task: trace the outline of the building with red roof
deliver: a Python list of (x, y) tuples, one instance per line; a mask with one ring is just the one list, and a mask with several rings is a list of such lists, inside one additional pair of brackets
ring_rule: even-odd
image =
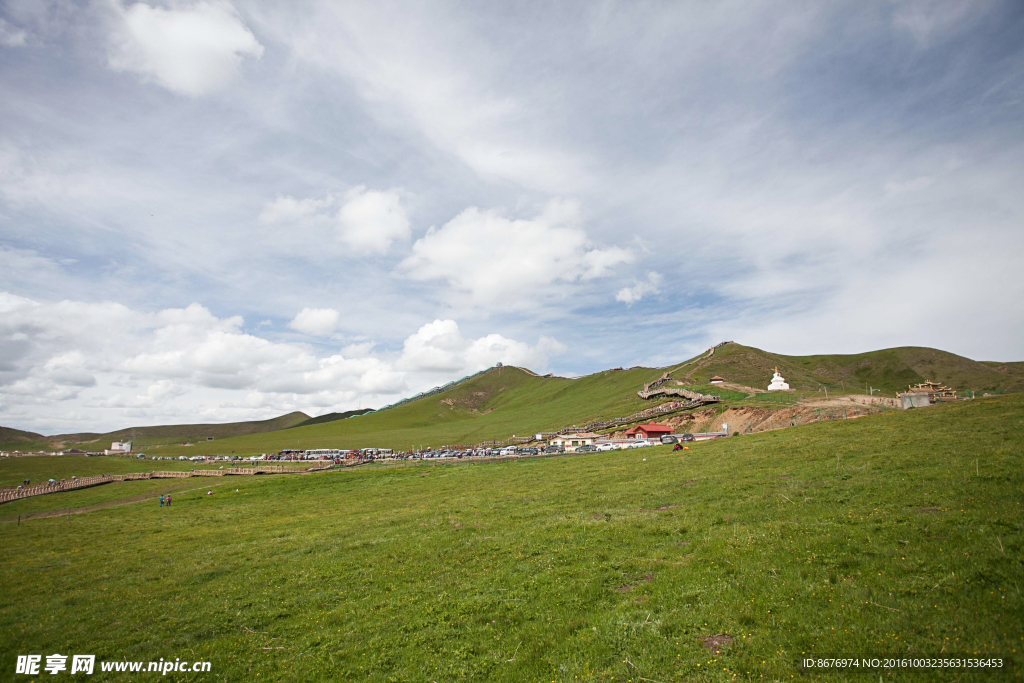
[(672, 434), (674, 430), (670, 426), (654, 423), (649, 423), (636, 426), (626, 431), (627, 437), (635, 439), (649, 439), (647, 438), (660, 439), (662, 435)]

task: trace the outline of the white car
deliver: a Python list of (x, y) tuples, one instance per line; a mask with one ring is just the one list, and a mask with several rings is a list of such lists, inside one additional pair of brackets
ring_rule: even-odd
[(610, 451), (617, 450), (616, 445), (609, 443), (601, 444), (596, 446), (596, 452), (605, 452)]
[(643, 440), (638, 440), (627, 447), (631, 449), (647, 447), (653, 445), (649, 441)]

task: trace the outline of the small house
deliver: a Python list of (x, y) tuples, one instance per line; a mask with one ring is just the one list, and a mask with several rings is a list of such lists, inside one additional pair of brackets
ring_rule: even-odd
[(672, 434), (674, 429), (666, 425), (654, 423), (649, 423), (636, 426), (626, 431), (626, 437), (634, 439), (660, 439), (661, 436)]
[(716, 375), (717, 376), (712, 377), (709, 382), (711, 384), (720, 384), (724, 383), (725, 379), (721, 377)]
[(553, 446), (559, 446), (563, 448), (565, 452), (575, 452), (580, 446), (591, 445), (601, 436), (597, 434), (583, 432), (585, 433), (575, 433), (555, 436), (550, 440), (549, 444)]

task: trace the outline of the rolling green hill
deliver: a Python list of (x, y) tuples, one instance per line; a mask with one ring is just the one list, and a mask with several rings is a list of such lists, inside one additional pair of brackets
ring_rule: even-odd
[[(407, 449), (414, 447), (471, 444), (584, 423), (588, 420), (626, 415), (658, 404), (640, 400), (635, 394), (642, 384), (658, 377), (660, 370), (648, 368), (606, 371), (573, 380), (556, 377), (540, 377), (514, 367), (493, 369), (446, 392), (414, 401), (391, 409), (342, 420), (293, 428), (285, 431), (226, 439), (203, 445), (202, 452), (219, 453), (271, 453), (287, 448), (349, 448), (384, 447)], [(152, 450), (155, 455), (196, 453), (196, 447), (168, 446)]]
[(341, 412), (334, 412), (308, 419), (294, 425), (290, 428), (326, 423), (357, 416), (372, 412), (374, 411), (368, 408)]
[(698, 384), (704, 384), (717, 373), (728, 381), (757, 388), (766, 388), (771, 378), (773, 367), (777, 367), (793, 389), (816, 390), (819, 385), (854, 393), (865, 393), (865, 384), (882, 390), (891, 396), (913, 384), (929, 380), (939, 381), (957, 390), (973, 390), (980, 396), (983, 392), (1004, 393), (1024, 391), (1024, 363), (1005, 363), (981, 362), (936, 349), (917, 347), (902, 347), (848, 355), (785, 356), (738, 344), (730, 344), (718, 348), (712, 357), (681, 368), (671, 376)]
[(47, 436), (6, 428), (0, 428), (0, 450), (58, 450), (74, 448), (85, 450), (102, 450), (110, 447), (110, 442), (129, 440), (133, 442), (135, 451), (161, 445), (191, 441), (205, 441), (209, 436), (215, 439), (283, 430), (310, 420), (309, 415), (298, 411), (267, 420), (216, 424), (200, 424), (168, 425), (128, 428), (106, 433), (84, 433)]
[(0, 450), (10, 450), (31, 451), (49, 449), (50, 447), (46, 440), (48, 438), (40, 434), (4, 427), (0, 427)]
[[(131, 438), (139, 449), (161, 455), (271, 453), (287, 448), (347, 448), (386, 447), (404, 450), (421, 446), (463, 445), (585, 424), (591, 420), (625, 416), (672, 399), (663, 397), (644, 402), (635, 395), (640, 386), (661, 376), (664, 369), (638, 367), (627, 370), (608, 370), (573, 380), (557, 377), (541, 377), (524, 369), (506, 367), (489, 370), (444, 392), (410, 401), (391, 409), (359, 415), (357, 410), (311, 418), (299, 411), (271, 420), (214, 425), (180, 425), (132, 428), (106, 434), (79, 434), (48, 437), (14, 430), (0, 431), (0, 449), (77, 448), (92, 450), (109, 447), (107, 442)], [(864, 394), (868, 384), (889, 396), (925, 380), (937, 380), (959, 390), (973, 390), (976, 394), (1024, 392), (1024, 362), (979, 362), (933, 348), (905, 347), (848, 355), (785, 356), (734, 343), (718, 347), (712, 357), (702, 355), (674, 368), (672, 378), (700, 391), (711, 390), (707, 383), (716, 373), (731, 382), (757, 388), (766, 387), (776, 366), (797, 392), (815, 392), (821, 384), (834, 393)], [(746, 395), (716, 387), (726, 403), (743, 403)], [(187, 448), (180, 444), (185, 440), (195, 443)]]

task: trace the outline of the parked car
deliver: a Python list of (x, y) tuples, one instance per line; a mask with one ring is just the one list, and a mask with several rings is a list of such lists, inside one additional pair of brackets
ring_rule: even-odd
[(583, 445), (578, 447), (576, 452), (580, 453), (585, 452), (596, 452), (598, 448), (593, 445)]
[(540, 451), (534, 447), (525, 447), (518, 450), (519, 454), (524, 455), (537, 455)]
[(596, 446), (595, 450), (598, 452), (605, 452), (610, 451), (617, 450), (617, 446), (613, 444), (609, 443), (603, 443), (605, 444), (600, 444)]
[(691, 434), (685, 433), (677, 437), (679, 442), (691, 442), (695, 440), (695, 437)]
[(653, 445), (649, 441), (645, 440), (636, 440), (635, 442), (630, 444), (627, 448), (631, 449), (647, 447)]
[(673, 435), (663, 435), (659, 438), (662, 444), (673, 444), (678, 443), (678, 439)]
[(560, 446), (556, 445), (549, 445), (543, 449), (543, 452), (549, 454), (564, 453), (564, 449)]

